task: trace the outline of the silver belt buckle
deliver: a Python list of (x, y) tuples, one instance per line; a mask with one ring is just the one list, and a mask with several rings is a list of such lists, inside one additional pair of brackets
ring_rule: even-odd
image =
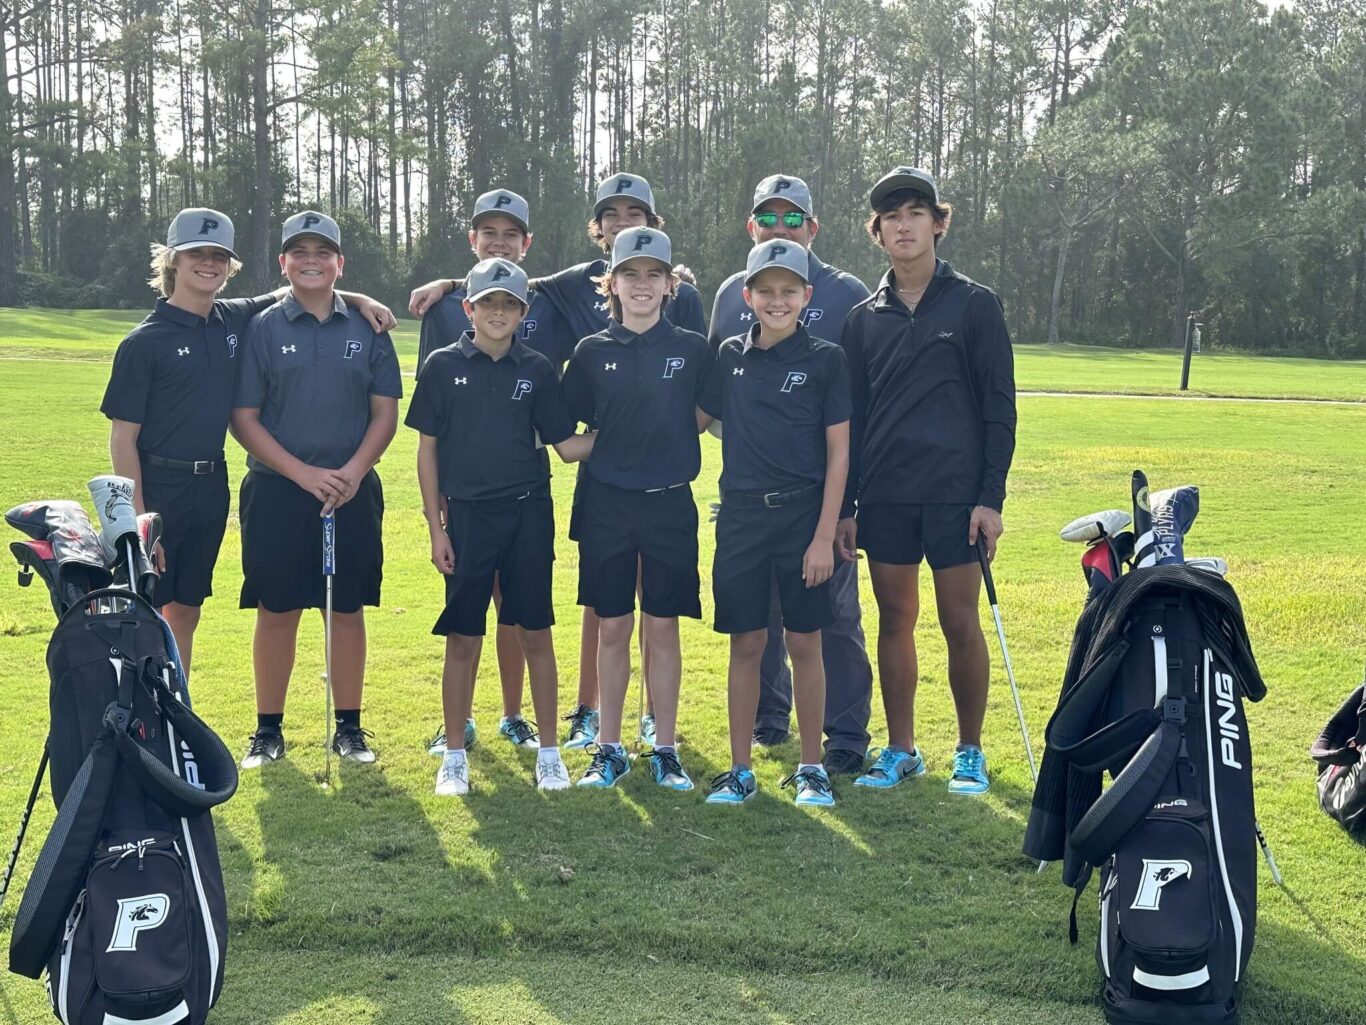
[(196, 460), (193, 464), (192, 475), (207, 475), (213, 473), (214, 465), (214, 461), (202, 461)]
[(763, 500), (765, 507), (772, 509), (780, 508), (781, 504), (774, 501), (783, 495), (779, 492), (771, 492), (763, 494)]

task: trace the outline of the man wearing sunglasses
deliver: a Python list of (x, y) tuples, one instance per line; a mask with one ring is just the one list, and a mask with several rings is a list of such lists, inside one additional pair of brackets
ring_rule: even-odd
[[(869, 740), (867, 729), (871, 709), (872, 675), (861, 624), (856, 563), (838, 560), (829, 587), (835, 610), (835, 620), (822, 631), (822, 650), (827, 682), (824, 730), (826, 737), (825, 766), (828, 773), (856, 774), (862, 771)], [(819, 229), (808, 184), (793, 175), (775, 174), (758, 183), (746, 228), (755, 245), (781, 238), (807, 250), (812, 297), (800, 319), (812, 337), (838, 341), (848, 312), (871, 294), (864, 284), (854, 276), (823, 263), (810, 249)], [(758, 745), (775, 746), (789, 740), (793, 682), (784, 645), (780, 609), (775, 595), (770, 611), (768, 640), (761, 665), (760, 698), (753, 738)], [(747, 334), (754, 323), (754, 311), (743, 298), (745, 272), (741, 270), (722, 283), (715, 298), (708, 339), (715, 350), (729, 337)]]

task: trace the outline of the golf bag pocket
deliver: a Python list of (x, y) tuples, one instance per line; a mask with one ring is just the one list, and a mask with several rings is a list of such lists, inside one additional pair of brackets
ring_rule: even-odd
[(85, 889), (69, 917), (64, 938), (49, 966), (49, 984), (55, 1014), (66, 1025), (168, 1025), (191, 1020), (193, 974), (199, 947), (195, 940), (200, 931), (188, 868), (174, 838), (167, 834), (109, 836), (91, 865)]

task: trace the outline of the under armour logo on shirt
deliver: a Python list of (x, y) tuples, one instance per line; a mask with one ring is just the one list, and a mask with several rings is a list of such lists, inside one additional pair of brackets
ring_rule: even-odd
[(604, 300), (601, 302), (594, 304), (594, 310), (601, 312), (606, 312), (609, 308), (610, 304), (608, 300)]
[(741, 376), (745, 373), (743, 368), (735, 367), (732, 372), (733, 376)]
[(467, 377), (457, 377), (453, 379), (455, 385), (463, 385), (467, 384)]
[(297, 345), (282, 345), (281, 350), (282, 354), (293, 353), (297, 351)]
[(190, 354), (190, 348), (188, 347), (177, 348), (178, 355), (183, 356)]
[(682, 369), (685, 364), (685, 359), (681, 357), (671, 357), (666, 359), (663, 379), (671, 379), (674, 375), (675, 371)]
[(613, 371), (617, 370), (618, 363), (612, 362), (610, 363), (604, 363), (604, 371)]
[(805, 372), (793, 371), (788, 373), (784, 383), (781, 389), (782, 393), (790, 393), (794, 387), (804, 384), (807, 380), (807, 375)]
[(740, 315), (741, 321), (745, 322), (752, 321), (754, 316), (753, 312), (745, 312)]

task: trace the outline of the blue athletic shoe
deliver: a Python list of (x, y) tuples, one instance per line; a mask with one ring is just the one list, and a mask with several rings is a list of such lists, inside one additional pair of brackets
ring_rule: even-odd
[(796, 791), (794, 803), (799, 806), (811, 806), (828, 807), (836, 804), (828, 775), (823, 768), (817, 767), (796, 772), (782, 781), (781, 788), (794, 787)]
[(948, 785), (948, 790), (951, 794), (966, 795), (980, 795), (988, 792), (990, 785), (984, 754), (980, 747), (973, 745), (959, 744), (955, 751), (953, 762), (953, 773)]
[(695, 785), (681, 764), (674, 749), (656, 749), (650, 753), (653, 778), (658, 785), (677, 791), (689, 791)]
[[(441, 725), (431, 740), (427, 743), (428, 754), (439, 757), (444, 756), (447, 749), (445, 726)], [(477, 729), (475, 720), (471, 718), (466, 720), (464, 731), (464, 747), (467, 751), (474, 746), (477, 738)]]
[(567, 749), (585, 749), (596, 742), (599, 730), (599, 715), (598, 711), (581, 704), (562, 718), (570, 724), (567, 740), (563, 746)]
[(653, 747), (657, 736), (655, 718), (653, 714), (647, 713), (641, 717), (640, 723), (639, 734), (640, 741)]
[(757, 791), (757, 781), (752, 771), (744, 767), (736, 767), (713, 778), (710, 784), (710, 791), (704, 803), (739, 805), (753, 797)]
[(864, 774), (855, 779), (855, 785), (874, 788), (891, 788), (907, 778), (923, 775), (926, 771), (925, 762), (917, 749), (909, 752), (890, 744), (880, 750), (872, 767)]
[(513, 717), (505, 717), (501, 719), (499, 726), (499, 734), (516, 747), (539, 748), (540, 744), (537, 728), (522, 716), (518, 715)]
[(597, 745), (590, 765), (583, 775), (577, 782), (579, 787), (608, 788), (614, 786), (618, 780), (630, 772), (631, 766), (624, 748), (609, 747)]

